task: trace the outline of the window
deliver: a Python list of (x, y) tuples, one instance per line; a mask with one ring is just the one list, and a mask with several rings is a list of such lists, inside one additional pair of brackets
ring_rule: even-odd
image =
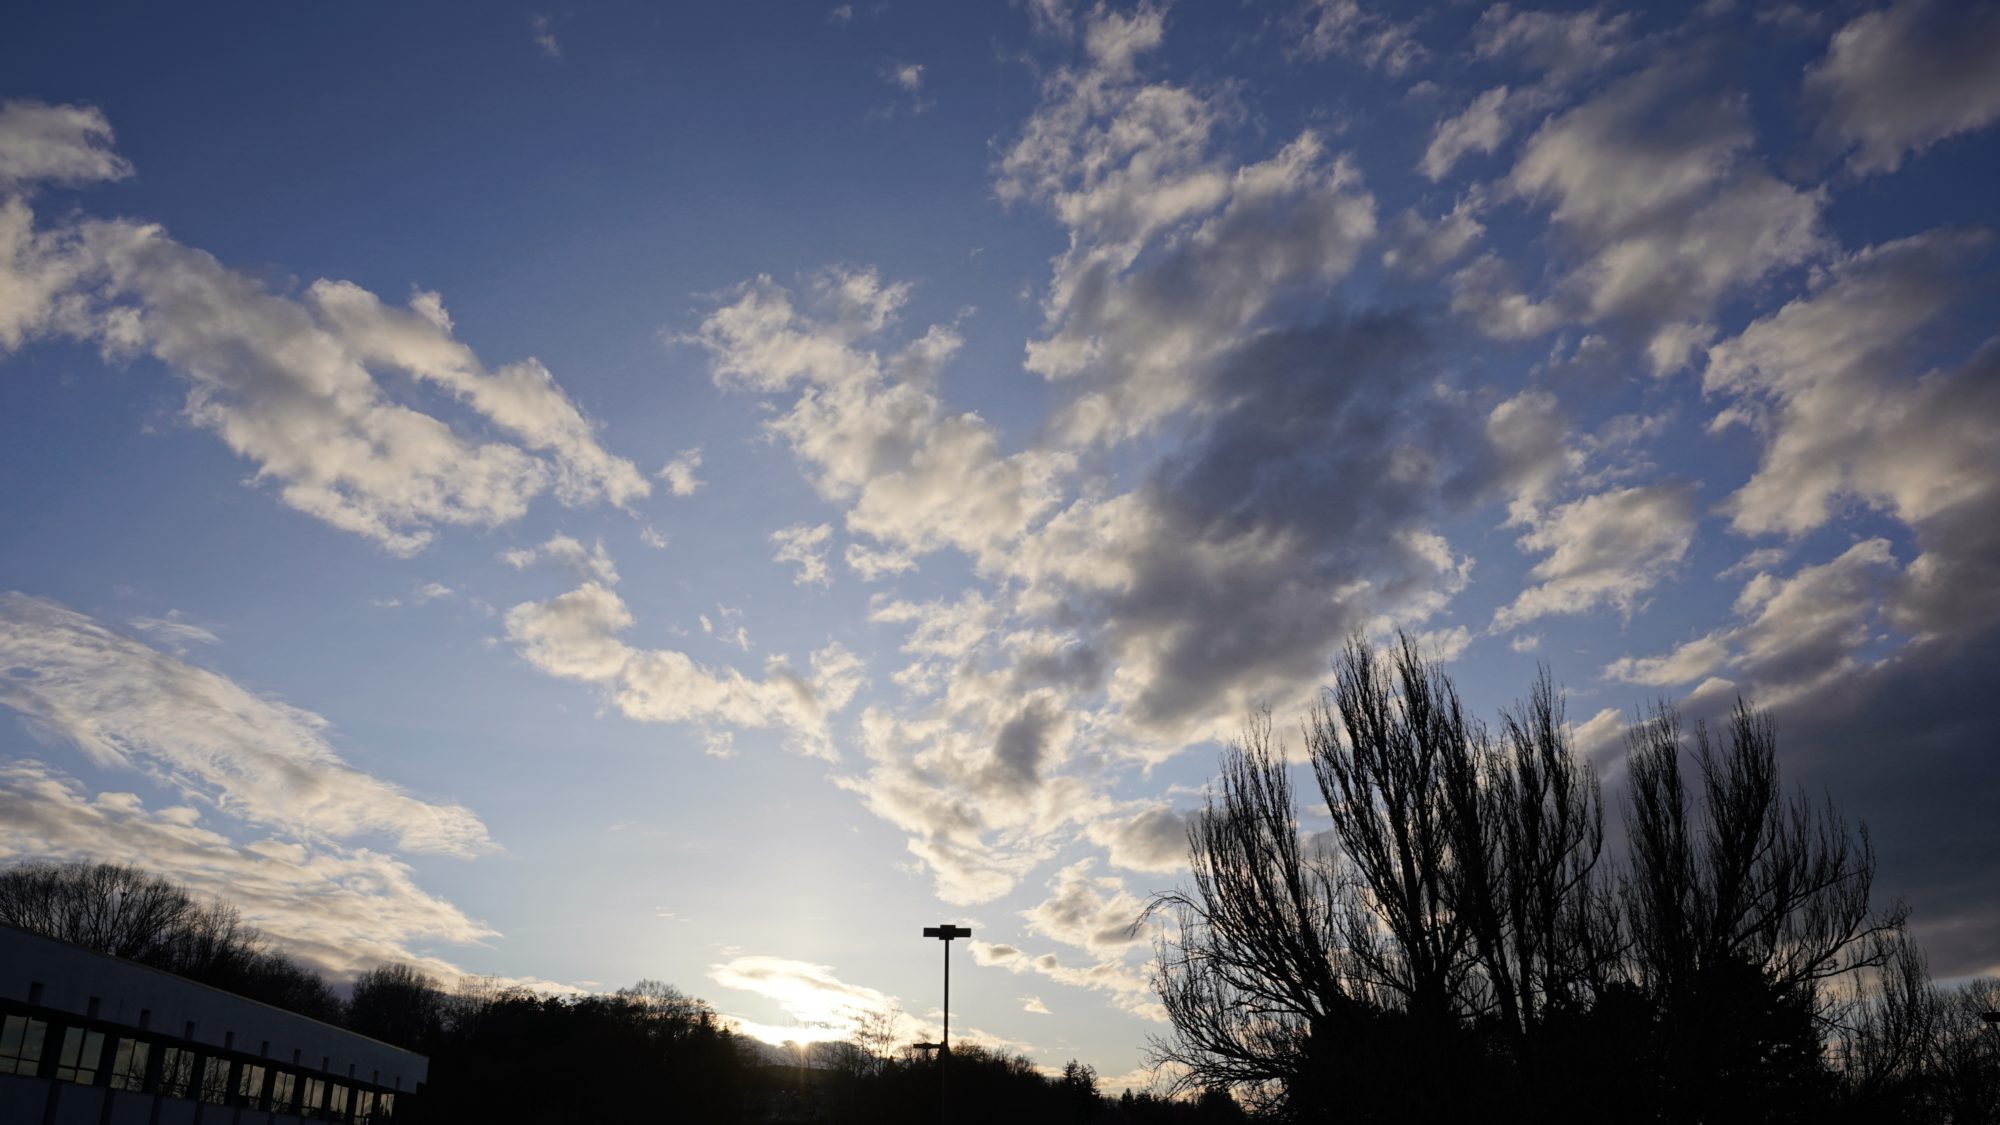
[(262, 1065), (246, 1064), (240, 1065), (237, 1090), (242, 1105), (254, 1109), (262, 1108), (263, 1089), (266, 1070)]
[(323, 1080), (312, 1077), (304, 1077), (301, 1083), (299, 1106), (299, 1115), (308, 1118), (316, 1118), (320, 1116), (325, 1103), (326, 1086)]
[(17, 1074), (34, 1075), (37, 1071), (42, 1053), (47, 1025), (42, 1021), (18, 1015), (7, 1015), (0, 1022), (0, 1074)]
[(195, 1057), (192, 1052), (181, 1048), (168, 1047), (163, 1049), (158, 1091), (164, 1097), (189, 1099), (193, 1082)]
[(373, 1121), (375, 1095), (373, 1091), (357, 1090), (355, 1096), (355, 1120), (361, 1122), (369, 1122)]
[(288, 1072), (279, 1071), (273, 1074), (271, 1089), (270, 1110), (275, 1113), (288, 1113), (292, 1111), (294, 1090), (297, 1080), (296, 1076)]
[(395, 1094), (384, 1092), (377, 1096), (374, 1121), (379, 1122), (391, 1122), (394, 1117), (394, 1106)]
[(349, 1089), (339, 1083), (330, 1084), (327, 1106), (328, 1110), (328, 1116), (335, 1119), (343, 1119), (347, 1118)]
[(129, 1038), (120, 1038), (115, 1047), (109, 1083), (113, 1089), (137, 1091), (143, 1089), (149, 1053), (149, 1045), (145, 1042)]
[(94, 1083), (101, 1061), (105, 1039), (103, 1032), (72, 1027), (66, 1029), (55, 1072), (56, 1079), (87, 1085)]
[(208, 1104), (219, 1105), (228, 1105), (230, 1068), (230, 1060), (215, 1057), (205, 1059), (198, 1096), (200, 1100)]

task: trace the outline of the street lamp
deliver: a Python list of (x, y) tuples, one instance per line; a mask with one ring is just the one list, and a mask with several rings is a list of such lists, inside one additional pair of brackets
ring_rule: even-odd
[(948, 1123), (948, 1095), (946, 1074), (948, 1069), (949, 1044), (949, 958), (950, 942), (956, 938), (970, 938), (972, 930), (948, 923), (923, 929), (923, 937), (936, 938), (944, 942), (944, 986), (943, 1031), (938, 1047), (940, 1082), (940, 1125)]

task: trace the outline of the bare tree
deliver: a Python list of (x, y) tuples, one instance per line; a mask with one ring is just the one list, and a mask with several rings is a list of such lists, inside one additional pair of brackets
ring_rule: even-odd
[(1302, 841), (1282, 748), (1273, 740), (1269, 715), (1260, 715), (1225, 755), (1203, 812), (1188, 827), (1193, 889), (1156, 895), (1147, 912), (1169, 911), (1176, 925), (1158, 944), (1152, 983), (1175, 1029), (1171, 1039), (1154, 1039), (1148, 1056), (1152, 1065), (1175, 1064), (1180, 1089), (1235, 1087), (1260, 1104), (1277, 1104), (1300, 1081), (1314, 1031), (1354, 1004), (1338, 940), (1348, 897), (1331, 853)]
[(1701, 785), (1700, 809), (1693, 810), (1681, 772), (1682, 738), (1678, 716), (1664, 706), (1630, 732), (1632, 868), (1624, 888), (1641, 977), (1659, 995), (1674, 995), (1707, 967), (1730, 961), (1754, 965), (1777, 991), (1813, 990), (1820, 982), (1882, 961), (1888, 948), (1876, 940), (1900, 928), (1904, 914), (1899, 906), (1878, 915), (1869, 907), (1875, 859), (1865, 824), (1853, 829), (1830, 803), (1816, 808), (1802, 793), (1787, 798), (1779, 782), (1775, 725), (1768, 715), (1739, 701), (1729, 719), (1726, 747), (1717, 745), (1705, 724), (1697, 724), (1692, 754)]
[[(1359, 637), (1351, 639), (1337, 663), (1332, 707), (1322, 704), (1310, 717), (1307, 740), (1317, 781), (1333, 821), (1333, 834), (1365, 894), (1360, 899), (1371, 917), (1345, 933), (1349, 952), (1372, 985), (1384, 988), (1420, 1023), (1442, 1027), (1453, 1019), (1474, 963), (1471, 921), (1456, 908), (1466, 821), (1455, 813), (1453, 785), (1476, 785), (1484, 733), (1465, 719), (1455, 688), (1438, 667), (1425, 660), (1406, 636), (1382, 659)], [(1473, 848), (1483, 853), (1488, 843), (1480, 837)]]
[(1882, 1122), (1922, 1120), (1921, 1104), (1935, 1047), (1942, 1031), (1943, 999), (1932, 982), (1923, 955), (1905, 934), (1886, 936), (1879, 966), (1860, 975), (1855, 995), (1845, 1006), (1846, 1015), (1831, 1045), (1846, 1108)]
[(81, 863), (63, 864), (30, 864), (0, 872), (0, 921), (109, 955), (145, 961), (164, 959), (189, 925), (199, 905), (185, 890), (160, 877), (127, 865)]
[(1831, 1027), (1827, 981), (1881, 962), (1890, 947), (1880, 940), (1901, 928), (1902, 911), (1873, 914), (1869, 903), (1874, 861), (1865, 826), (1853, 830), (1830, 804), (1816, 808), (1802, 793), (1788, 798), (1779, 782), (1774, 725), (1768, 716), (1739, 701), (1728, 721), (1726, 744), (1718, 744), (1705, 724), (1696, 725), (1691, 754), (1700, 788), (1697, 802), (1682, 776), (1682, 726), (1665, 705), (1629, 732), (1631, 787), (1627, 817), (1633, 860), (1622, 890), (1636, 978), (1657, 1011), (1656, 1068), (1670, 1119), (1704, 1120), (1727, 1107), (1781, 1121), (1810, 1112), (1813, 1104), (1832, 1099), (1831, 1078), (1821, 1059), (1821, 1038)]
[(1985, 977), (1968, 982), (1940, 1002), (1937, 1019), (1926, 1060), (1929, 1104), (1937, 1120), (1957, 1125), (1993, 1125), (2000, 1122), (2000, 1026), (1987, 1021), (1987, 1015), (2000, 1010), (2000, 979)]
[(0, 871), (0, 922), (107, 954), (129, 959), (211, 983), (230, 982), (252, 970), (267, 953), (261, 934), (243, 924), (235, 908), (222, 902), (201, 900), (163, 877), (126, 865), (76, 862), (67, 864), (31, 863)]
[(383, 1041), (420, 1050), (437, 1038), (444, 1024), (447, 1001), (436, 980), (412, 965), (396, 964), (378, 967), (358, 975), (348, 1009), (348, 1024), (357, 1031)]
[(1573, 750), (1560, 691), (1544, 668), (1524, 702), (1503, 713), (1498, 743), (1472, 736), (1466, 752), (1446, 755), (1448, 795), (1456, 854), (1453, 905), (1471, 930), (1484, 985), (1525, 1080), (1536, 1085), (1542, 1025), (1552, 1008), (1577, 1012), (1602, 991), (1618, 951), (1617, 908), (1608, 883), (1598, 876), (1604, 838), (1601, 797), (1594, 772)]

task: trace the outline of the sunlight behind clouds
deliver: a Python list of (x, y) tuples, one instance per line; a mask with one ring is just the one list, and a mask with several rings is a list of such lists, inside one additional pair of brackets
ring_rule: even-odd
[[(977, 904), (980, 939), (960, 946), (953, 1033), (1129, 1079), (1161, 1017), (1138, 913), (1183, 880), (1219, 748), (1266, 711), (1283, 731), (1322, 697), (1331, 658), (1350, 637), (1404, 634), (1451, 666), (1470, 714), (1489, 721), (1543, 669), (1569, 689), (1574, 740), (1616, 793), (1628, 718), (1661, 694), (1700, 720), (1743, 696), (1773, 708), (1800, 776), (1882, 829), (1878, 889), (1908, 898), (1945, 975), (2000, 965), (1986, 902), (2000, 828), (1968, 803), (1993, 790), (1992, 705), (1975, 680), (2000, 640), (2000, 364), (1993, 279), (1999, 28), (1989, 5), (1893, 0), (1832, 14), (1739, 5), (1583, 7), (1033, 0), (979, 7), (837, 4), (584, 9), (413, 24), (391, 51), (355, 12), (328, 7), (310, 40), (261, 10), (228, 21), (124, 11), (144, 57), (0, 45), (13, 100), (0, 102), (0, 573), (0, 845), (0, 858), (129, 859), (236, 902), (284, 946), (340, 974), (391, 961), (545, 981), (674, 980), (766, 1043), (828, 1042), (937, 984), (911, 923)], [(89, 0), (45, 12), (51, 35), (91, 36), (108, 13)], [(941, 1031), (930, 1007), (892, 1017), (905, 1041)]]

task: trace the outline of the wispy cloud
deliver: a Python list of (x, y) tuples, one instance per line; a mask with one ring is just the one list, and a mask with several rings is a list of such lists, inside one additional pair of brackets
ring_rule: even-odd
[[(257, 479), (275, 482), (282, 502), (338, 528), (366, 536), (398, 555), (422, 550), (437, 524), (497, 525), (520, 517), (533, 497), (551, 488), (564, 504), (627, 504), (648, 494), (650, 486), (632, 464), (598, 445), (594, 425), (533, 358), (490, 370), (459, 340), (437, 294), (419, 291), (402, 310), (347, 282), (320, 280), (296, 298), (279, 294), (152, 226), (125, 220), (66, 220), (38, 232), (26, 204), (17, 196), (0, 205), (7, 269), (32, 281), (0, 311), (0, 349), (52, 332), (89, 341), (112, 355), (150, 354), (181, 374), (188, 385), (185, 416), (257, 465)], [(0, 168), (20, 179), (100, 179), (124, 174), (124, 163), (108, 148), (111, 134), (96, 111), (16, 103), (0, 106), (0, 140), (25, 139)], [(375, 377), (382, 370), (440, 389), (510, 440), (468, 438), (438, 417), (398, 402)]]
[(346, 840), (369, 835), (384, 835), (408, 850), (474, 855), (494, 848), (482, 821), (460, 805), (426, 802), (390, 783), (348, 766), (327, 739), (328, 722), (318, 715), (246, 689), (234, 681), (114, 633), (90, 618), (49, 601), (8, 592), (0, 600), (0, 704), (14, 709), (45, 735), (70, 743), (102, 767), (141, 769), (161, 784), (244, 820), (312, 840)]
[(563, 58), (563, 47), (553, 32), (551, 17), (545, 14), (535, 14), (530, 19), (530, 27), (532, 40), (544, 56), (553, 59)]

